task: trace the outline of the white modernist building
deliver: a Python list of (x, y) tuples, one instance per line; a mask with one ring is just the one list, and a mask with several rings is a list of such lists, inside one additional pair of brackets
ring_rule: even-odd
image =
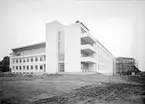
[(74, 23), (70, 25), (65, 26), (60, 23), (57, 21), (52, 21), (54, 22), (47, 23), (46, 26), (46, 42), (41, 43), (27, 46), (13, 49), (10, 58), (10, 62), (11, 72), (15, 73), (30, 74), (39, 73), (37, 74), (44, 73), (49, 73), (68, 72), (92, 72), (109, 73), (113, 73), (113, 55), (97, 40), (89, 33), (89, 29), (81, 22), (77, 21)]

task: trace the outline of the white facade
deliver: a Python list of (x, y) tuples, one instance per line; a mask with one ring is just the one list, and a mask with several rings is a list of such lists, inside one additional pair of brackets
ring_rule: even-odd
[(13, 52), (11, 53), (10, 60), (10, 64), (11, 72), (17, 74), (43, 74), (45, 72), (46, 68), (46, 61), (45, 56), (46, 58), (45, 51), (45, 43), (41, 43), (33, 45), (12, 49)]
[[(22, 63), (16, 64), (12, 62), (11, 61), (11, 66), (12, 72), (18, 72), (18, 70), (13, 70), (13, 66), (22, 66), (25, 64), (29, 64), (29, 65), (33, 64), (43, 65), (44, 69), (36, 72), (40, 73), (38, 72), (49, 73), (68, 72), (92, 72), (109, 73), (113, 73), (113, 55), (101, 44), (89, 33), (89, 29), (82, 23), (78, 21), (76, 23), (66, 26), (65, 26), (60, 23), (56, 21), (52, 21), (54, 22), (47, 23), (46, 26), (46, 46), (42, 46), (37, 49), (35, 54), (35, 52), (29, 55), (31, 58), (33, 56), (38, 58), (39, 54), (46, 56), (46, 63), (45, 62), (45, 61), (34, 62), (30, 63)], [(17, 49), (13, 49), (13, 53), (11, 56), (11, 60), (22, 57), (27, 57), (28, 55), (22, 55), (18, 56), (14, 55), (16, 52), (16, 50), (19, 52), (29, 51), (27, 52), (34, 51), (33, 46), (35, 46), (36, 45), (32, 45), (28, 51), (26, 47), (25, 47), (17, 48)], [(43, 50), (42, 52), (38, 53), (36, 52), (39, 50)], [(20, 51), (21, 48), (24, 50)], [(46, 65), (46, 69), (45, 67), (45, 63)]]

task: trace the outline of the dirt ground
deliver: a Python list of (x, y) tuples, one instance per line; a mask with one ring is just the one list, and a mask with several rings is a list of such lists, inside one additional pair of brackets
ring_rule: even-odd
[(119, 76), (108, 76), (96, 73), (97, 74), (86, 74), (82, 75), (68, 74), (56, 74), (52, 75), (34, 76), (25, 76), (5, 75), (1, 75), (0, 80), (0, 104), (143, 104), (145, 103), (144, 90), (145, 89), (144, 82), (145, 78), (133, 76), (128, 77), (126, 76), (121, 77)]

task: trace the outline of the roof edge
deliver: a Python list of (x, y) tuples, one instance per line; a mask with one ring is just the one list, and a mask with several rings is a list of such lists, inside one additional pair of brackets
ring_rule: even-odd
[(29, 47), (41, 44), (46, 44), (46, 42), (39, 42), (41, 43), (36, 43), (32, 44), (19, 47), (11, 49), (12, 51), (16, 51), (15, 50), (27, 47)]

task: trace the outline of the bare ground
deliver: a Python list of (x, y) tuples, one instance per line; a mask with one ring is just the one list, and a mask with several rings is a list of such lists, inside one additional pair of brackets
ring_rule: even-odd
[(124, 77), (116, 76), (107, 76), (100, 74), (90, 74), (86, 75), (64, 74), (54, 74), (54, 75), (32, 76), (25, 76), (5, 75), (1, 75), (0, 80), (0, 104), (27, 104), (31, 103), (36, 104), (144, 104), (145, 102), (144, 93), (144, 82), (145, 78), (135, 76), (131, 77), (123, 76)]

